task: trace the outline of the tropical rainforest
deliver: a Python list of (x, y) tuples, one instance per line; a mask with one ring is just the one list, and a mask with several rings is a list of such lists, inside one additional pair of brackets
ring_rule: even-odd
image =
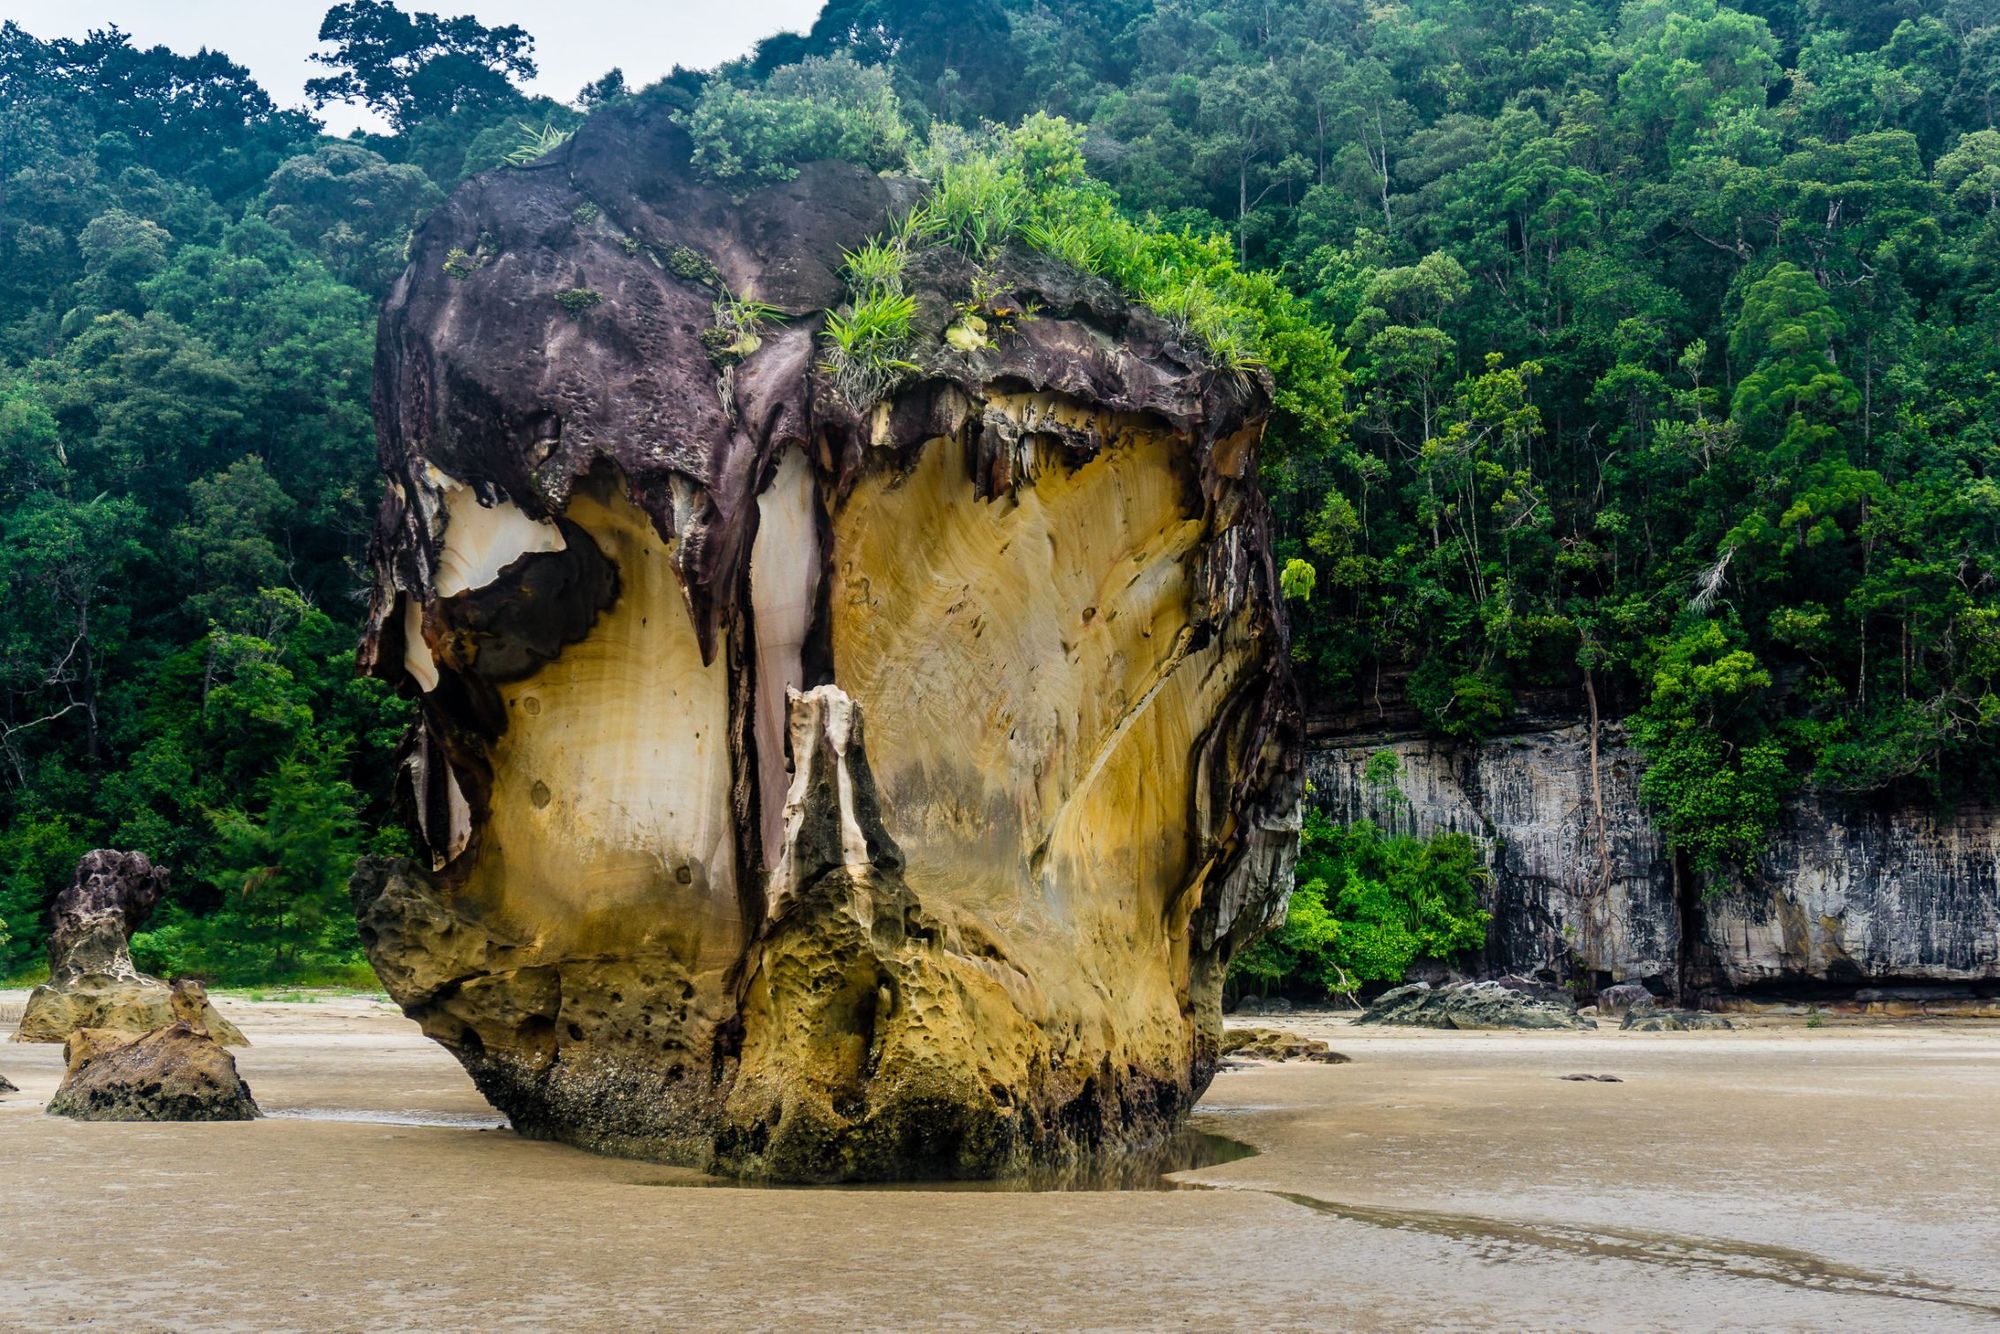
[[(1947, 803), (2000, 789), (2000, 4), (1994, 0), (1561, 0), (1514, 4), (1413, 0), (830, 0), (808, 33), (771, 36), (737, 63), (633, 87), (614, 69), (563, 104), (519, 90), (536, 69), (529, 32), (354, 0), (326, 12), (310, 99), (367, 105), (388, 129), (330, 138), (309, 111), (284, 109), (223, 53), (140, 49), (114, 28), (66, 41), (0, 28), (0, 974), (33, 966), (47, 903), (87, 847), (139, 847), (176, 870), (170, 904), (134, 945), (142, 965), (229, 980), (363, 976), (343, 884), (355, 856), (403, 846), (391, 781), (410, 706), (352, 669), (375, 479), (369, 403), (375, 305), (402, 267), (410, 231), (460, 180), (541, 157), (597, 107), (639, 97), (677, 108), (705, 174), (743, 189), (831, 155), (934, 182), (922, 224), (994, 265), (1014, 246), (1041, 250), (1134, 291), (1236, 374), (1270, 376), (1277, 404), (1264, 455), (1299, 676), (1311, 711), (1361, 716), (1396, 706), (1441, 739), (1487, 736), (1531, 701), (1558, 698), (1625, 725), (1647, 759), (1641, 792), (1686, 872), (1720, 894), (1753, 867), (1787, 797), (1804, 790)], [(1343, 991), (1479, 944), (1478, 858), (1469, 841), (1403, 839), (1310, 817), (1292, 922), (1244, 962), (1253, 983)], [(853, 259), (854, 302), (828, 319), (827, 362), (862, 393), (894, 381), (899, 333), (892, 238)]]

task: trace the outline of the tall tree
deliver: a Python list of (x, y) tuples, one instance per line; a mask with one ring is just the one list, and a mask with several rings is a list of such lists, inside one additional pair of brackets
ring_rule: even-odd
[(488, 28), (470, 16), (445, 18), (430, 12), (405, 13), (389, 0), (349, 0), (329, 8), (318, 32), (319, 42), (332, 44), (332, 51), (312, 54), (308, 59), (335, 72), (308, 80), (305, 90), (317, 108), (336, 101), (358, 102), (384, 115), (399, 130), (467, 108), (507, 103), (519, 97), (513, 81), (534, 78), (533, 39), (516, 24)]

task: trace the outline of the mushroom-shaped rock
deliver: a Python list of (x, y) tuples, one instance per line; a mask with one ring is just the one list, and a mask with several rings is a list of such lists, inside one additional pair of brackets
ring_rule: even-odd
[[(142, 1035), (175, 1019), (170, 984), (139, 972), (129, 953), (129, 940), (150, 914), (169, 881), (166, 869), (155, 867), (143, 853), (98, 849), (81, 857), (70, 885), (55, 899), (48, 951), (50, 979), (30, 993), (15, 1039), (24, 1042), (61, 1042), (78, 1029), (99, 1027)], [(203, 1022), (214, 1038), (230, 1045), (245, 1045), (242, 1034), (203, 1000)]]
[(236, 1121), (253, 1119), (260, 1114), (246, 1083), (240, 1077), (233, 1057), (209, 1035), (184, 1022), (174, 1022), (134, 1039), (100, 1030), (82, 1030), (66, 1043), (67, 1072), (46, 1112), (84, 1121)]
[[(796, 1180), (982, 1174), (1158, 1137), (1206, 1086), (1220, 1054), (1220, 985), (1231, 954), (1283, 913), (1302, 793), (1297, 712), (1254, 458), (1270, 399), (1261, 375), (1217, 370), (1170, 325), (1104, 285), (1022, 252), (973, 263), (943, 248), (910, 257), (915, 342), (871, 391), (825, 366), (824, 311), (842, 300), (841, 258), (921, 197), (920, 185), (829, 162), (736, 200), (691, 178), (686, 138), (663, 111), (616, 107), (538, 165), (469, 181), (422, 230), (381, 318), (376, 413), (387, 483), (373, 549), (378, 583), (361, 657), (421, 704), (405, 767), (421, 857), (362, 865), (352, 884), (363, 940), (387, 988), (524, 1132), (615, 1151)], [(749, 301), (781, 312), (747, 338), (737, 326)], [(974, 305), (985, 312), (980, 338), (945, 338)]]

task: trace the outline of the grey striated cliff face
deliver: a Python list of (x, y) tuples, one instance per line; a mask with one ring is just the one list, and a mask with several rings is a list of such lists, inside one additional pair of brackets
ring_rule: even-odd
[[(1598, 985), (1641, 978), (1667, 994), (1707, 1000), (1733, 993), (1824, 995), (1885, 987), (1955, 985), (1971, 996), (2000, 992), (2000, 807), (1966, 807), (1945, 817), (1925, 809), (1878, 810), (1809, 797), (1793, 806), (1749, 888), (1704, 901), (1678, 880), (1662, 839), (1638, 803), (1637, 782), (1644, 763), (1616, 724), (1600, 728), (1594, 786), (1588, 725), (1574, 723), (1459, 746), (1418, 739), (1375, 743), (1341, 739), (1314, 743), (1307, 758), (1312, 800), (1342, 820), (1369, 818), (1399, 833), (1462, 832), (1487, 840), (1495, 921), (1479, 971)], [(1368, 756), (1384, 748), (1398, 754), (1400, 794), (1371, 789), (1362, 776)]]
[(1796, 804), (1762, 864), (1756, 894), (1724, 897), (1704, 904), (1705, 941), (1724, 989), (1784, 988), (1801, 983), (1992, 982), (2000, 979), (2000, 807), (1968, 805), (1943, 818), (1928, 809), (1844, 809), (1821, 801)]
[[(1591, 781), (1588, 727), (1578, 725), (1498, 738), (1471, 747), (1421, 740), (1355, 745), (1316, 745), (1308, 751), (1309, 799), (1343, 821), (1371, 818), (1388, 830), (1420, 836), (1454, 831), (1485, 840), (1494, 877), (1492, 906), (1495, 918), (1481, 972), (1563, 979), (1596, 971), (1618, 978), (1677, 978), (1682, 933), (1672, 874), (1663, 841), (1637, 805), (1638, 758), (1615, 727), (1600, 730), (1597, 792), (1603, 807), (1602, 843)], [(1368, 757), (1382, 748), (1396, 752), (1401, 766), (1397, 793), (1370, 789), (1361, 776)]]

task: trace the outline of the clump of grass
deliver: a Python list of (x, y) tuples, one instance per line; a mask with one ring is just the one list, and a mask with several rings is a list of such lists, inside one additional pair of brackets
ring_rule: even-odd
[(1262, 365), (1249, 315), (1222, 293), (1197, 280), (1165, 291), (1154, 307), (1166, 319), (1183, 339), (1200, 344), (1216, 364), (1234, 372), (1245, 372)]
[(682, 279), (700, 284), (718, 292), (726, 292), (726, 286), (718, 269), (707, 257), (689, 247), (683, 245), (674, 247), (664, 255), (662, 262), (667, 271)]
[(905, 376), (920, 369), (909, 357), (916, 300), (911, 295), (876, 292), (857, 297), (853, 302), (828, 316), (824, 335), (828, 344), (823, 366), (844, 398), (858, 407), (870, 407), (884, 396)]
[(954, 248), (973, 260), (983, 262), (1013, 238), (1026, 221), (1029, 202), (1026, 181), (1010, 173), (999, 155), (975, 153), (943, 166), (935, 179), (931, 195), (904, 221), (905, 234)]
[(563, 310), (573, 316), (579, 315), (584, 311), (601, 303), (603, 299), (602, 293), (587, 287), (573, 287), (560, 290), (555, 295), (556, 300)]
[(713, 304), (715, 324), (700, 335), (714, 360), (722, 364), (732, 364), (756, 351), (761, 345), (761, 330), (765, 325), (782, 320), (786, 314), (780, 308), (760, 301), (739, 299), (725, 295)]
[(441, 266), (444, 273), (455, 280), (463, 280), (470, 277), (473, 273), (491, 263), (498, 253), (498, 247), (490, 233), (482, 233), (478, 238), (474, 249), (470, 251), (461, 246), (451, 248)]
[(914, 233), (907, 214), (884, 236), (870, 239), (855, 250), (843, 251), (843, 270), (852, 298), (847, 305), (829, 314), (824, 332), (828, 346), (822, 368), (829, 373), (841, 394), (856, 406), (871, 407), (906, 375), (921, 368), (910, 357), (916, 299), (905, 292), (904, 280)]
[(595, 202), (587, 201), (572, 211), (572, 222), (579, 227), (587, 227), (596, 223), (602, 217), (602, 210)]
[(903, 291), (903, 280), (909, 254), (902, 238), (892, 233), (889, 237), (872, 238), (855, 250), (843, 251), (844, 270), (850, 290), (864, 296), (877, 294), (900, 295)]
[(502, 161), (507, 165), (515, 167), (526, 166), (560, 147), (572, 137), (575, 131), (556, 127), (552, 122), (546, 121), (538, 128), (523, 120), (518, 123), (521, 134), (514, 147), (502, 157)]
[(497, 254), (497, 246), (493, 244), (490, 235), (482, 234), (473, 250), (469, 251), (462, 247), (452, 247), (440, 267), (447, 276), (456, 280), (465, 280), (475, 272), (491, 263)]
[(1080, 219), (1049, 219), (1025, 224), (1020, 231), (1020, 240), (1030, 248), (1050, 256), (1081, 272), (1095, 275), (1102, 272), (1105, 240), (1088, 221)]

